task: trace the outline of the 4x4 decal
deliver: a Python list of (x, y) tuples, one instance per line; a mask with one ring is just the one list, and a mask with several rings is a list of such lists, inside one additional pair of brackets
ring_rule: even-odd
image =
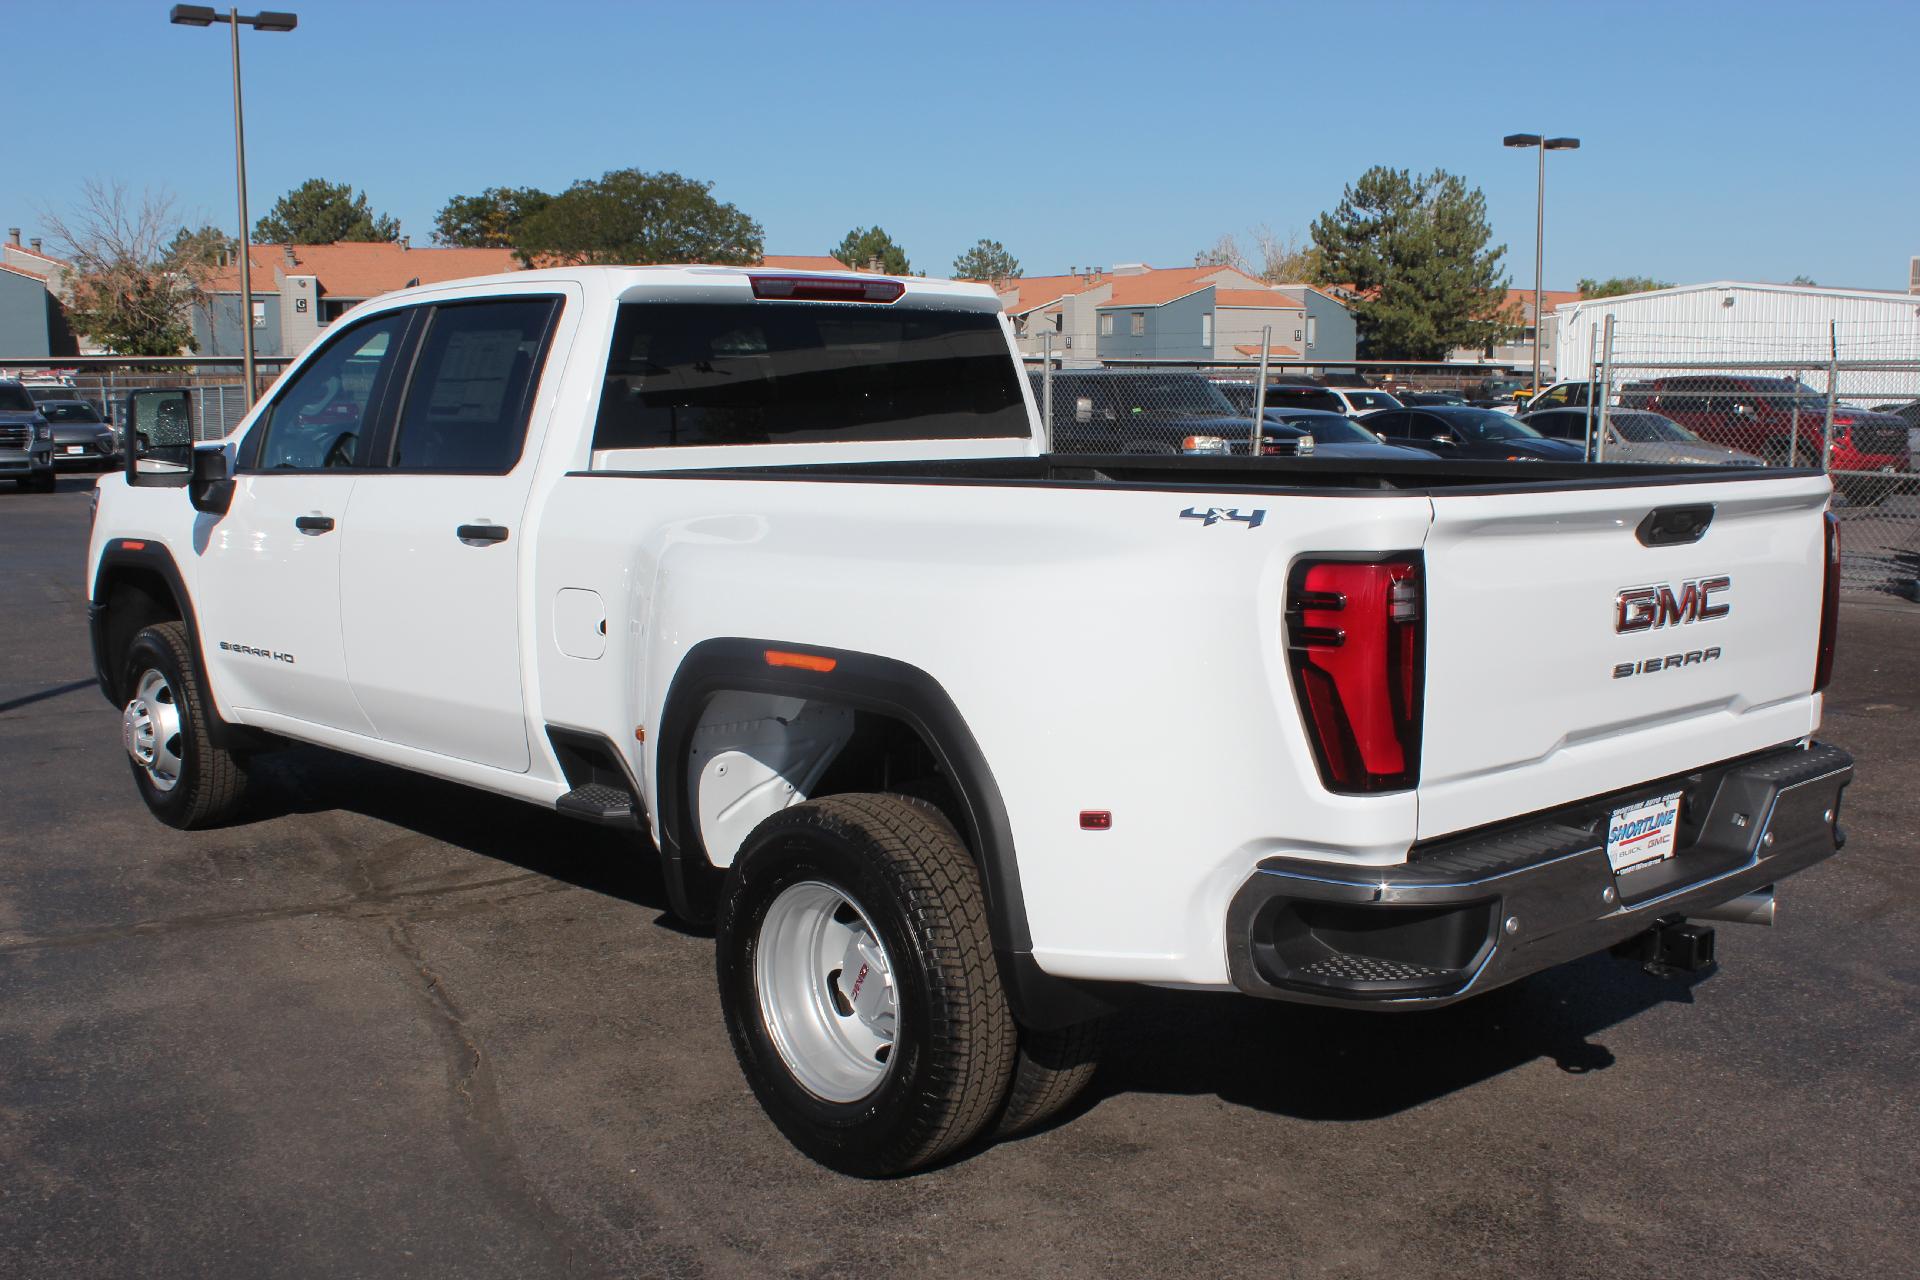
[(1180, 512), (1180, 519), (1199, 519), (1203, 526), (1210, 526), (1220, 521), (1243, 523), (1249, 530), (1262, 524), (1267, 513), (1265, 509), (1256, 509), (1244, 514), (1238, 509), (1226, 509), (1215, 507), (1203, 509), (1190, 507)]

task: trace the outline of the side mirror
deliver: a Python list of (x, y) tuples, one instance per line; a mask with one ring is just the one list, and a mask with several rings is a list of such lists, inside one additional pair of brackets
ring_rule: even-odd
[(122, 420), (128, 444), (125, 461), (127, 483), (131, 486), (181, 487), (189, 483), (193, 449), (191, 392), (182, 388), (134, 390), (128, 394)]
[(230, 507), (235, 486), (228, 457), (224, 446), (196, 449), (192, 454), (189, 499), (195, 510), (222, 517)]

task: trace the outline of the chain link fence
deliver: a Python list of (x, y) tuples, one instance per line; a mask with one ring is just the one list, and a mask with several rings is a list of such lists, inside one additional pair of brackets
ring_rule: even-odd
[[(1920, 600), (1920, 356), (1836, 356), (1831, 346), (1823, 358), (1753, 360), (1691, 354), (1666, 335), (1634, 335), (1621, 331), (1591, 365), (1586, 382), (1556, 384), (1537, 407), (1587, 408), (1592, 455), (1601, 462), (1657, 455), (1736, 464), (1804, 467), (1828, 471), (1834, 488), (1833, 508), (1843, 525), (1843, 586)], [(1254, 449), (1255, 400), (1266, 410), (1258, 447), (1264, 456), (1347, 456), (1360, 466), (1381, 440), (1365, 428), (1366, 414), (1396, 405), (1453, 402), (1517, 410), (1524, 425), (1528, 382), (1474, 365), (1355, 363), (1339, 368), (1238, 361), (1113, 361), (1072, 366), (1033, 358), (1026, 365), (1054, 452), (1156, 455), (1202, 453), (1248, 456)]]
[[(34, 390), (55, 385), (92, 404), (113, 424), (120, 425), (127, 394), (137, 389), (184, 387), (192, 390), (195, 440), (223, 439), (239, 424), (258, 397), (247, 394), (242, 363), (239, 359), (169, 359), (135, 360), (107, 357), (69, 357), (50, 361), (0, 360), (0, 378), (18, 379)], [(256, 360), (257, 393), (263, 393), (291, 359), (282, 357), (264, 357)]]
[(1589, 375), (1605, 413), (1651, 411), (1710, 444), (1742, 451), (1770, 465), (1817, 468), (1828, 472), (1834, 488), (1833, 508), (1842, 526), (1843, 586), (1920, 600), (1920, 335), (1912, 325), (1783, 325), (1731, 334), (1710, 326), (1616, 325), (1595, 336), (1596, 360)]

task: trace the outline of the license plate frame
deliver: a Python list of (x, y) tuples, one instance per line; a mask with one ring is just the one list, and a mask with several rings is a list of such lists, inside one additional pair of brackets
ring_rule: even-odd
[(1684, 792), (1678, 791), (1614, 808), (1608, 817), (1606, 851), (1609, 863), (1617, 878), (1669, 860), (1676, 855), (1680, 808)]
[(84, 445), (67, 445), (62, 447), (62, 453), (66, 456), (71, 456), (83, 454), (86, 450)]

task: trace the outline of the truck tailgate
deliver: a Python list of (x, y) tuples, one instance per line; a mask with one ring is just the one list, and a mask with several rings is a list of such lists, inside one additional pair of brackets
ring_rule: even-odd
[[(1638, 484), (1607, 488), (1435, 494), (1433, 523), (1426, 544), (1426, 680), (1418, 827), (1425, 839), (1625, 788), (1795, 739), (1817, 727), (1820, 700), (1811, 692), (1819, 632), (1828, 483), (1822, 478), (1771, 477), (1712, 483)], [(1713, 509), (1705, 534), (1645, 546), (1638, 531), (1650, 513), (1679, 507)]]

